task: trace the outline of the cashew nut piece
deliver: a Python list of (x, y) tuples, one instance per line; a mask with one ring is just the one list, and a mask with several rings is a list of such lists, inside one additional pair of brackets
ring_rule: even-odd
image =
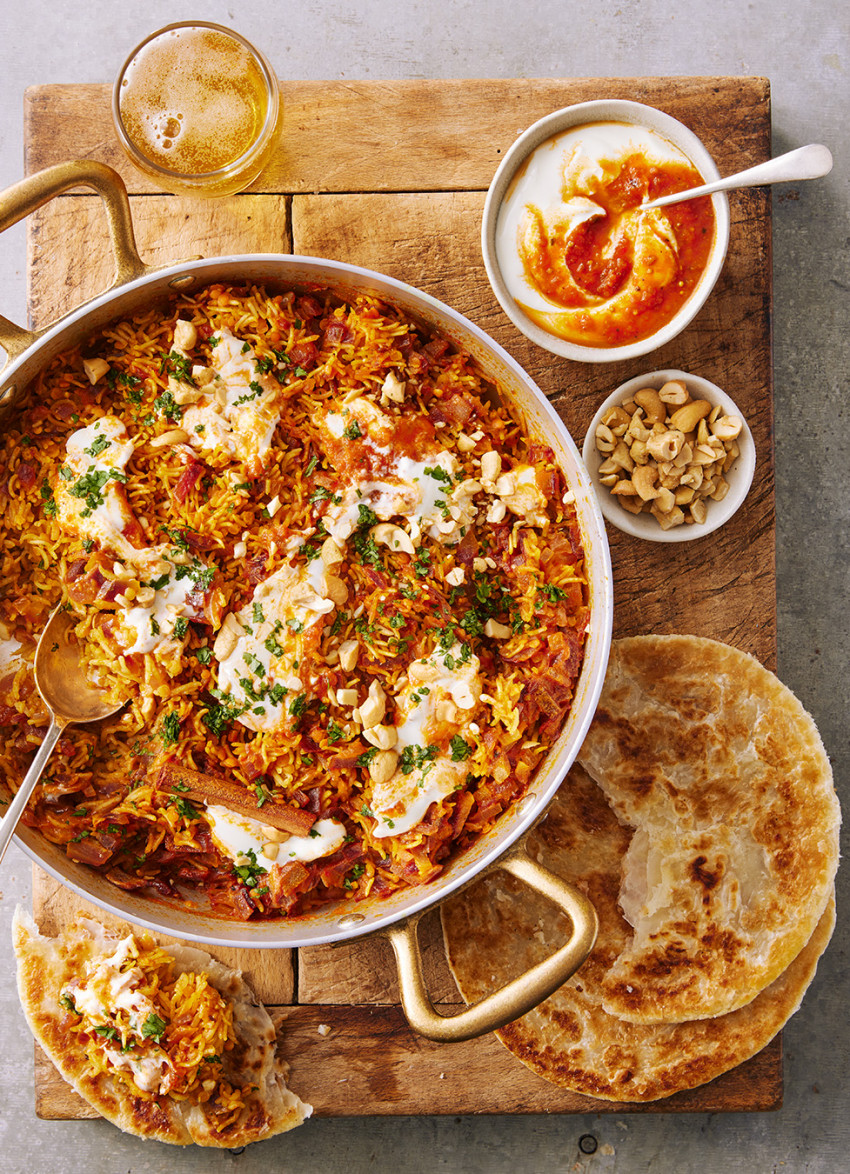
[(388, 750), (395, 746), (397, 742), (397, 730), (395, 726), (378, 725), (373, 727), (363, 730), (363, 735), (364, 739), (374, 746), (382, 750)]
[(342, 643), (339, 648), (338, 653), (340, 668), (346, 672), (351, 672), (356, 666), (358, 659), (360, 646), (358, 640), (350, 639)]
[(167, 431), (151, 439), (149, 443), (151, 447), (157, 448), (162, 447), (171, 446), (188, 441), (189, 435), (184, 429), (176, 428)]
[(83, 365), (85, 373), (92, 385), (96, 384), (99, 379), (106, 375), (110, 368), (109, 364), (103, 358), (83, 359)]
[(174, 335), (174, 347), (186, 351), (193, 349), (197, 343), (197, 330), (194, 324), (186, 320), (178, 319), (175, 324)]
[(386, 546), (393, 551), (400, 551), (413, 556), (416, 552), (410, 536), (400, 527), (392, 523), (382, 522), (372, 527), (369, 534), (377, 544)]
[(658, 392), (653, 388), (647, 387), (639, 390), (633, 397), (635, 401), (643, 410), (647, 421), (651, 423), (664, 423), (667, 415), (665, 403), (661, 399)]
[(395, 772), (399, 756), (395, 750), (390, 749), (386, 750), (379, 750), (369, 763), (369, 776), (375, 784), (382, 784), (388, 782)]
[(697, 428), (700, 420), (709, 415), (713, 407), (707, 400), (692, 400), (674, 412), (669, 419), (669, 427), (687, 434)]
[(386, 695), (381, 685), (377, 680), (372, 680), (367, 698), (359, 708), (359, 720), (364, 729), (370, 729), (380, 724), (386, 713)]

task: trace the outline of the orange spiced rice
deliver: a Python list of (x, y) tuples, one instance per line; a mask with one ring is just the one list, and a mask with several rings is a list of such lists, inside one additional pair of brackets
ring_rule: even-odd
[(296, 915), (333, 901), (383, 894), (430, 881), (522, 795), (568, 713), (583, 657), (588, 608), (584, 554), (571, 493), (549, 447), (530, 439), (470, 358), (377, 298), (214, 285), (116, 323), (52, 362), (28, 390), (1, 440), (2, 603), (0, 607), (0, 728), (3, 779), (14, 792), (44, 732), (47, 718), (32, 680), (33, 649), (49, 613), (59, 604), (73, 610), (90, 677), (127, 704), (113, 719), (65, 731), (24, 818), (65, 851), (124, 889), (202, 902), (223, 916), (241, 919)]

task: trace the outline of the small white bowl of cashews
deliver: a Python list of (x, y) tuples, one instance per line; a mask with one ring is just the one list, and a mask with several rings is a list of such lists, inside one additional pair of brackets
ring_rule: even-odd
[(613, 525), (632, 536), (656, 542), (689, 541), (708, 535), (729, 521), (744, 501), (751, 486), (755, 465), (755, 445), (745, 418), (729, 395), (708, 380), (679, 370), (662, 370), (634, 378), (621, 385), (603, 402), (590, 425), (583, 446), (583, 457), (595, 488), (604, 517)]

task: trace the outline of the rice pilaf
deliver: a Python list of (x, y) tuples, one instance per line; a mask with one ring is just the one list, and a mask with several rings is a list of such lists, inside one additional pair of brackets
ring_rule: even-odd
[[(66, 730), (23, 818), (73, 858), (102, 872), (117, 886), (167, 897), (202, 898), (220, 915), (244, 919), (306, 912), (327, 902), (382, 894), (430, 881), (522, 795), (563, 725), (581, 667), (589, 612), (583, 547), (572, 494), (550, 448), (529, 437), (470, 358), (377, 298), (214, 285), (121, 321), (52, 362), (28, 390), (2, 440), (2, 603), (0, 607), (0, 714), (2, 775), (15, 790), (43, 734), (46, 717), (31, 676), (35, 642), (51, 610), (60, 603), (74, 610), (91, 677), (127, 706), (97, 727)], [(238, 786), (250, 816), (215, 801), (215, 785)], [(284, 830), (272, 825), (270, 812), (285, 814)]]

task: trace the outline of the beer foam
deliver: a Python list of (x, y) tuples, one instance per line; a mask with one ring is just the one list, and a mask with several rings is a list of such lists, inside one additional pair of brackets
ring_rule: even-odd
[(120, 92), (120, 111), (126, 134), (146, 157), (159, 166), (181, 174), (201, 174), (227, 167), (247, 152), (262, 130), (268, 105), (265, 80), (256, 60), (240, 42), (217, 30), (188, 28), (173, 30), (149, 42), (136, 55), (126, 70)]

